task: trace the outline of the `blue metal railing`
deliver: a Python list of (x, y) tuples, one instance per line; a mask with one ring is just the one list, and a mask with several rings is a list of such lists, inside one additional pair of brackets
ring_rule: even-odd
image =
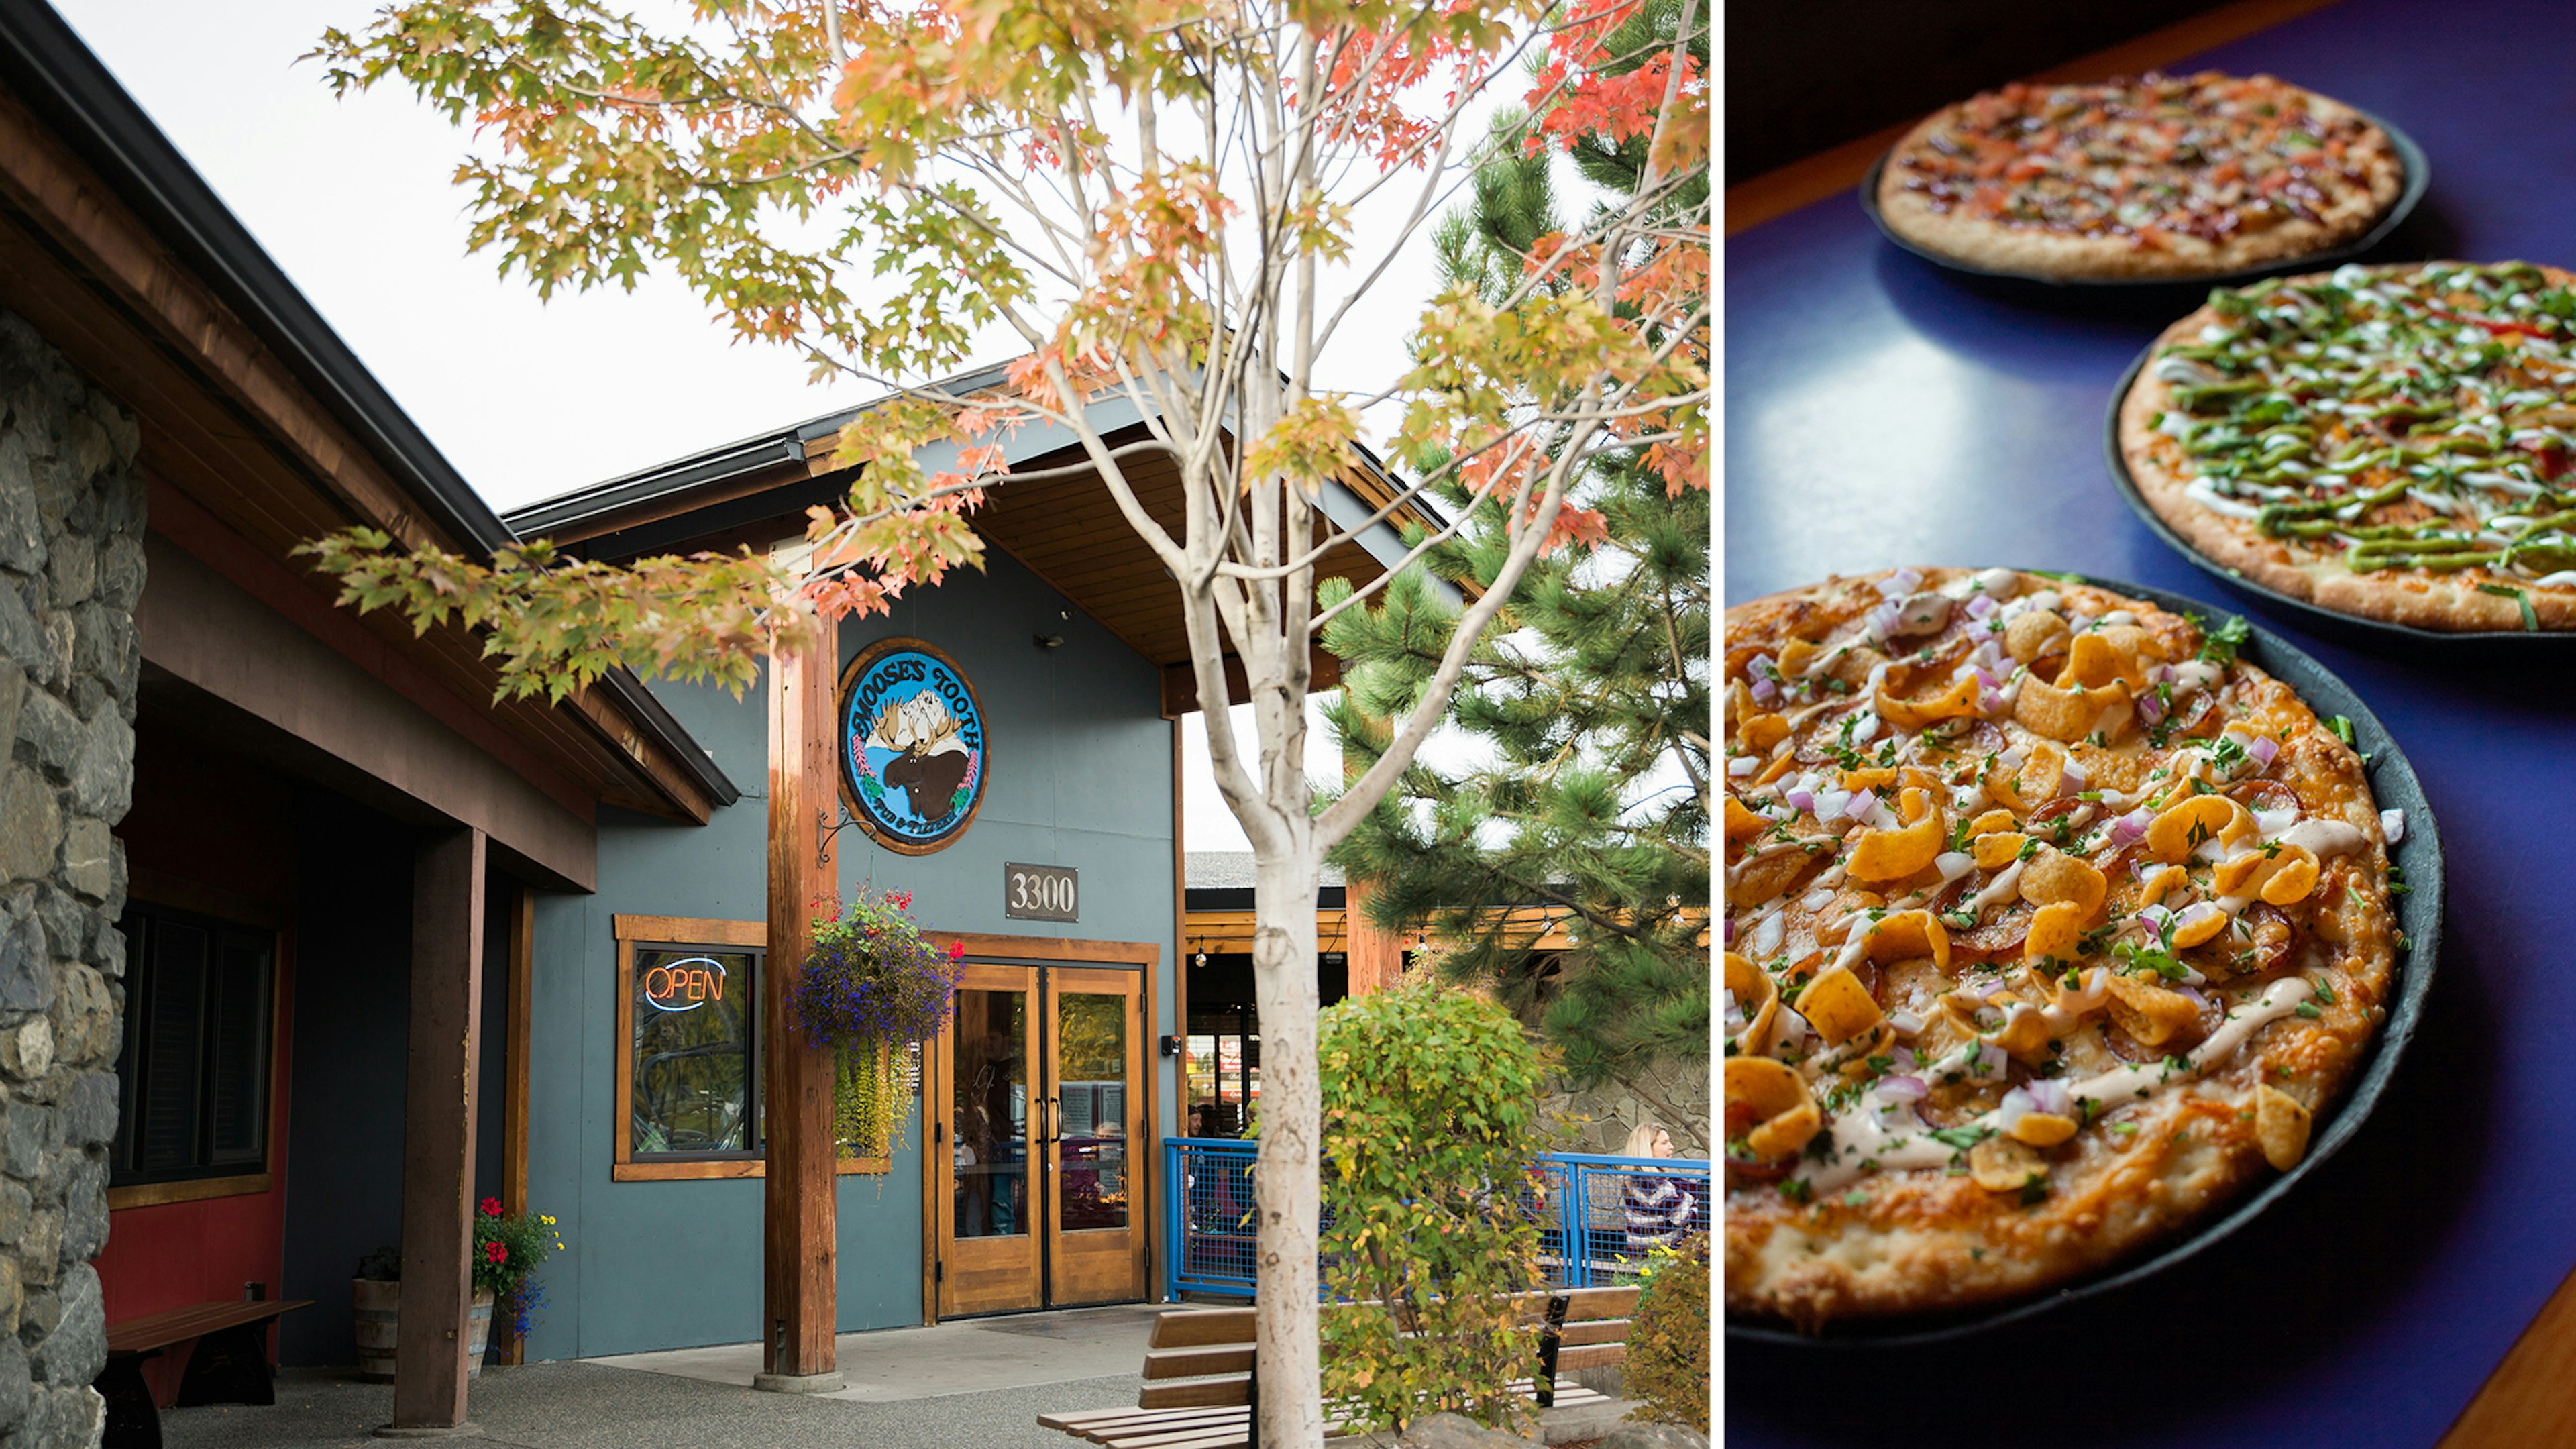
[[(1534, 1163), (1532, 1204), (1541, 1231), (1541, 1256), (1548, 1287), (1579, 1288), (1634, 1282), (1649, 1250), (1659, 1242), (1710, 1230), (1712, 1165), (1706, 1160), (1547, 1153)], [(1254, 1290), (1253, 1174), (1257, 1144), (1250, 1140), (1166, 1138), (1162, 1258), (1167, 1296), (1177, 1300), (1184, 1292), (1250, 1298)]]

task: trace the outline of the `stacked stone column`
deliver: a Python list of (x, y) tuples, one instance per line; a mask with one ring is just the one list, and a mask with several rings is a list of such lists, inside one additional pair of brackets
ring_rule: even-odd
[(108, 1146), (116, 1131), (125, 944), (117, 926), (128, 886), (124, 851), (111, 832), (131, 803), (139, 649), (133, 614), (144, 584), (144, 491), (137, 465), (138, 431), (129, 412), (89, 383), (21, 317), (0, 311), (0, 739), (9, 748), (0, 772), (0, 1331), (0, 1449), (95, 1445), (104, 1409), (91, 1384), (105, 1362), (105, 1324), (98, 1278), (89, 1263), (108, 1239)]

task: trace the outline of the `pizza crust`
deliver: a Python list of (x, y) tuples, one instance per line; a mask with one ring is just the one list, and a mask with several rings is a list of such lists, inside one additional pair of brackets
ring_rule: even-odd
[[(1724, 1215), (1727, 1313), (1785, 1321), (1810, 1333), (1845, 1320), (1957, 1310), (2035, 1295), (2105, 1269), (2196, 1222), (2273, 1173), (2257, 1118), (2261, 1091), (2285, 1092), (2321, 1117), (2339, 1099), (2383, 1019), (2394, 982), (2397, 945), (2379, 817), (2359, 758), (2285, 685), (2239, 662), (2219, 686), (2267, 732), (2285, 732), (2276, 760), (2260, 773), (2296, 795), (2302, 819), (2340, 822), (2363, 836), (2362, 848), (2329, 863), (2334, 901), (2320, 906), (2280, 967), (2261, 976), (2263, 1000), (2292, 977), (2332, 980), (2336, 998), (2317, 1015), (2273, 1013), (2199, 1074), (2124, 1106), (2106, 1106), (2050, 1156), (2046, 1197), (2034, 1202), (1937, 1165), (1865, 1171), (1800, 1196), (1737, 1172), (1739, 1141), (1730, 1120), (1728, 1189)], [(1879, 574), (1772, 596), (1728, 611), (1726, 729), (1732, 756), (1749, 751), (1746, 722), (1764, 709), (1748, 695), (1755, 659), (1776, 659), (1787, 640), (1849, 639), (1856, 619), (1877, 603)], [(2067, 606), (2099, 617), (2117, 608), (2186, 660), (2201, 639), (2194, 622), (2106, 590), (2019, 574), (2015, 591), (2057, 590)], [(2087, 751), (2099, 784), (2142, 781), (2147, 764), (2124, 765), (2113, 750)], [(1730, 898), (1730, 944), (1745, 941), (1744, 922), (1761, 914)], [(1956, 584), (1966, 570), (1922, 570), (1924, 592)], [(1729, 830), (1730, 883), (1749, 853)], [(1802, 908), (1799, 884), (1777, 898), (1783, 915)], [(1792, 1165), (1822, 1180), (1833, 1167), (1815, 1168), (1812, 1149)], [(1747, 777), (1729, 776), (1730, 802), (1747, 791)]]
[[(2171, 406), (2170, 385), (2142, 366), (2117, 406), (2119, 447), (2130, 478), (2153, 511), (2204, 556), (2265, 587), (2338, 613), (2436, 631), (2525, 631), (2525, 621), (2515, 600), (2478, 591), (2480, 582), (2502, 582), (2523, 591), (2542, 630), (2576, 628), (2576, 589), (2541, 585), (2518, 576), (2504, 577), (2482, 568), (2440, 573), (2416, 569), (2355, 573), (2329, 556), (2262, 533), (2251, 520), (2229, 517), (2188, 497), (2188, 479), (2177, 470), (2186, 457), (2179, 442), (2155, 431), (2153, 421)], [(2205, 327), (2225, 320), (2206, 303), (2165, 330), (2147, 350), (2150, 360), (2176, 341), (2197, 338)], [(2560, 286), (2576, 285), (2576, 274), (2544, 265), (2541, 270)], [(2412, 270), (2423, 263), (2367, 268), (2374, 273)], [(2283, 279), (2286, 286), (2314, 280), (2323, 273)]]
[(2326, 120), (2354, 119), (2366, 129), (2354, 156), (2368, 172), (2368, 193), (2342, 196), (2316, 222), (2294, 218), (2263, 231), (2216, 241), (2170, 232), (2163, 247), (2142, 246), (2133, 237), (2076, 235), (1939, 210), (1926, 194), (1908, 188), (1903, 157), (1923, 149), (1971, 103), (1964, 101), (1924, 119), (1891, 149), (1879, 172), (1877, 197), (1880, 213), (1891, 232), (1925, 250), (1971, 268), (2056, 282), (2163, 280), (2183, 281), (2220, 276), (2331, 251), (2364, 236), (2399, 198), (2405, 182), (2403, 167), (2385, 132), (2349, 107), (2311, 92), (2303, 92), (2315, 113)]

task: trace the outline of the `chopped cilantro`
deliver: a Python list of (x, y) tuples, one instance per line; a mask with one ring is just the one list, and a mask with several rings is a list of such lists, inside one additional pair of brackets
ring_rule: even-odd
[(2311, 982), (2315, 1000), (2330, 1004), (2337, 1004), (2338, 998), (2328, 982), (2321, 977)]
[(2250, 631), (2247, 621), (2239, 616), (2231, 616), (2207, 633), (2198, 658), (2203, 661), (2225, 664), (2234, 662), (2239, 648), (2248, 638)]
[(1859, 1207), (1865, 1205), (1871, 1200), (1865, 1191), (1854, 1190), (1845, 1194), (1841, 1202), (1847, 1207)]
[(2035, 1206), (2045, 1201), (2049, 1193), (2049, 1188), (2044, 1175), (2034, 1172), (2026, 1181), (2020, 1191), (2020, 1204), (2025, 1207)]
[(1927, 1135), (1932, 1139), (1962, 1152), (1969, 1150), (1991, 1133), (1991, 1129), (1967, 1126), (1932, 1130)]
[(2302, 1002), (2294, 1009), (2295, 1014), (2303, 1018), (2312, 1020), (2320, 1018), (2323, 1013), (2313, 1002)]
[(1785, 1180), (1778, 1186), (1782, 1196), (1796, 1202), (1804, 1203), (1810, 1200), (1811, 1190), (1809, 1182), (1803, 1178)]

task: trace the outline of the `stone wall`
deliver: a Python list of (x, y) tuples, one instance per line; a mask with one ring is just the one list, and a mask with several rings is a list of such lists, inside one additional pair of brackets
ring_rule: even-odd
[(1582, 1153), (1613, 1154), (1621, 1152), (1631, 1131), (1642, 1119), (1658, 1122), (1672, 1132), (1676, 1156), (1709, 1156), (1710, 1064), (1704, 1060), (1666, 1059), (1637, 1072), (1630, 1082), (1611, 1081), (1577, 1093), (1558, 1080), (1542, 1102), (1543, 1113), (1562, 1119), (1576, 1134), (1564, 1150)]
[(0, 1323), (13, 1332), (0, 1334), (0, 1449), (96, 1445), (103, 1426), (103, 1404), (90, 1385), (105, 1362), (104, 1309), (91, 1259), (107, 1240), (107, 1151), (116, 1127), (124, 941), (116, 927), (128, 884), (123, 848), (110, 833), (130, 804), (139, 649), (132, 613), (144, 586), (144, 490), (136, 465), (138, 427), (123, 407), (92, 387), (21, 318), (0, 311), (0, 740), (10, 746), (0, 773)]

